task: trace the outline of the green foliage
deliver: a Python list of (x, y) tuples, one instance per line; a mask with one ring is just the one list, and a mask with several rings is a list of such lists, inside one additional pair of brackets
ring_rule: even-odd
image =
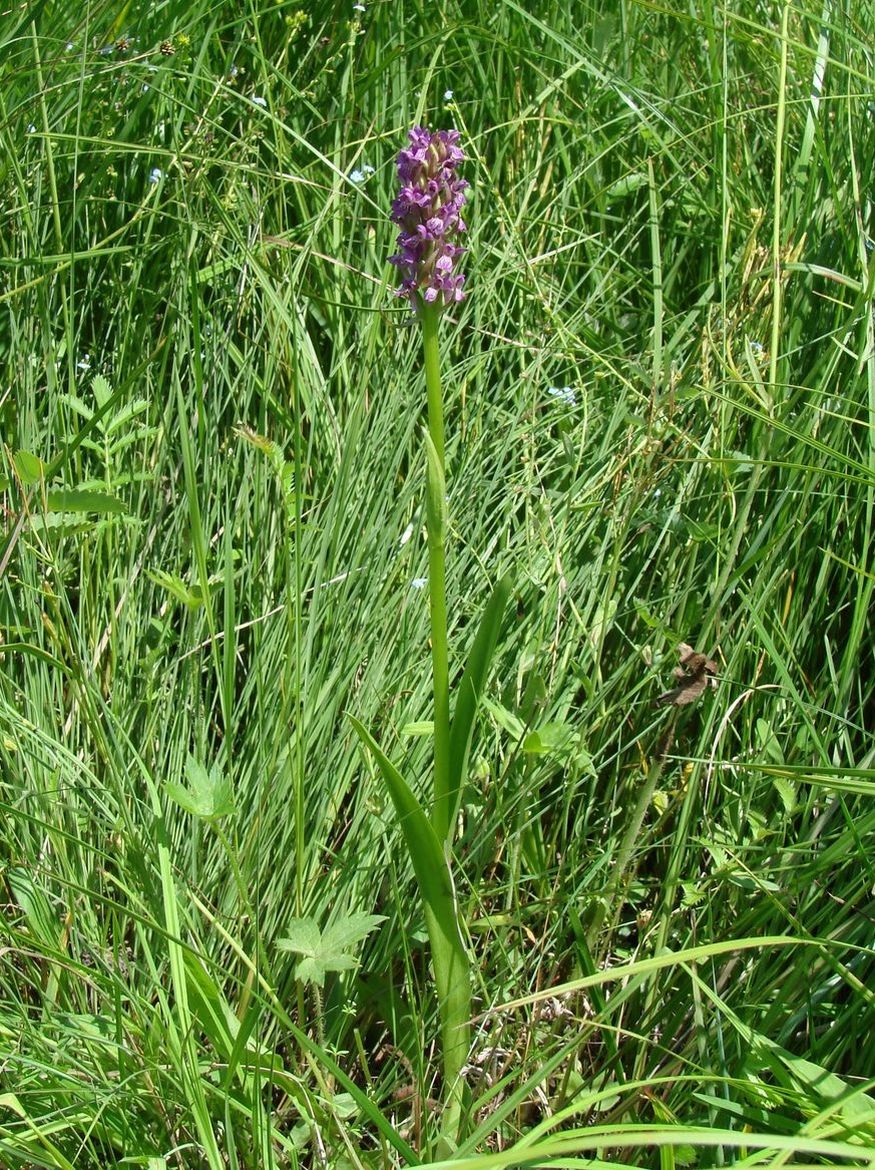
[(302, 955), (295, 969), (295, 978), (304, 983), (313, 983), (320, 987), (324, 986), (325, 976), (330, 971), (338, 972), (355, 969), (358, 964), (357, 958), (351, 953), (386, 917), (355, 912), (338, 918), (323, 932), (315, 920), (308, 918), (292, 918), (286, 926), (286, 936), (277, 940), (278, 949)]
[[(403, 734), (432, 720), (420, 434), (425, 411), (418, 341), (391, 289), (393, 155), (413, 121), (458, 125), (470, 150), (469, 299), (453, 311), (444, 356), (450, 689), (458, 696), (491, 587), (513, 574), (488, 673), (470, 680), (476, 715), (460, 720), (451, 758), (461, 785), (453, 859), (460, 930), (474, 973), (472, 1048), (464, 1072), (471, 1127), (458, 1162), (732, 1165), (872, 1164), (874, 808), (875, 371), (870, 254), (875, 137), (870, 14), (866, 6), (563, 5), (552, 0), (347, 5), (60, 4), (53, 0), (0, 14), (0, 362), (0, 504), (0, 1043), (3, 1049), (2, 1165), (275, 1167), (415, 1164), (437, 1124), (431, 1050), (437, 1031), (414, 868), (382, 777), (375, 778), (347, 715), (369, 729), (426, 814), (430, 738)], [(387, 919), (358, 949), (359, 970), (327, 982), (319, 1013), (276, 944), (291, 917), (329, 924), (341, 906)], [(671, 685), (680, 641), (714, 658), (719, 684), (676, 715), (652, 702)], [(206, 823), (167, 795), (171, 779), (194, 805), (189, 756), (231, 785), (236, 812)]]
[(168, 796), (183, 810), (201, 819), (208, 821), (235, 814), (235, 805), (231, 783), (215, 762), (209, 770), (190, 755), (186, 761), (185, 770), (188, 788), (176, 782), (167, 782), (165, 789)]
[[(30, 452), (20, 450), (15, 453), (13, 461), (17, 475), (25, 486), (32, 486), (41, 482), (45, 472), (45, 466), (41, 460)], [(10, 485), (8, 477), (4, 482), (4, 490)]]
[(435, 828), (400, 773), (359, 720), (349, 717), (363, 744), (376, 761), (396, 812), (422, 901), (428, 934), (438, 1004), (447, 1105), (442, 1136), (454, 1144), (458, 1135), (463, 1091), (462, 1069), (469, 1053), (471, 1005), (471, 963), (460, 928), (458, 906), (452, 873), (444, 847)]

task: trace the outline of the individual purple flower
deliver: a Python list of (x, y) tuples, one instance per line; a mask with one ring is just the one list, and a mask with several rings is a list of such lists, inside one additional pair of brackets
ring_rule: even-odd
[(460, 135), (456, 130), (431, 131), (423, 127), (414, 127), (409, 133), (410, 146), (400, 151), (398, 158), (399, 193), (392, 205), (391, 218), (401, 229), (396, 240), (398, 252), (389, 259), (398, 268), (401, 279), (397, 294), (408, 298), (415, 309), (420, 301), (443, 306), (463, 300), (465, 276), (456, 271), (457, 262), (466, 250), (454, 242), (467, 228), (460, 214), (465, 201), (466, 181), (457, 177), (456, 168), (465, 157), (459, 145)]

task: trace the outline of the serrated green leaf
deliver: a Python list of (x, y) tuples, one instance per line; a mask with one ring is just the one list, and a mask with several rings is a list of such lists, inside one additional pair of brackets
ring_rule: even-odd
[(358, 965), (358, 958), (348, 954), (338, 954), (331, 956), (323, 955), (319, 961), (325, 971), (339, 971), (355, 969)]
[(321, 963), (311, 957), (308, 956), (301, 959), (295, 966), (295, 978), (304, 983), (313, 983), (320, 987), (323, 986), (326, 972)]
[(168, 782), (165, 786), (166, 794), (184, 810), (202, 819), (213, 820), (233, 813), (235, 809), (232, 787), (229, 780), (221, 773), (215, 764), (209, 772), (195, 757), (189, 756), (186, 765), (187, 788), (175, 782)]
[(780, 777), (773, 777), (772, 782), (780, 797), (782, 804), (786, 813), (792, 813), (796, 805), (796, 789), (794, 784), (786, 778)]
[[(329, 970), (348, 969), (338, 963), (332, 964), (318, 958), (304, 957), (295, 967), (295, 978), (304, 983), (313, 983), (320, 987), (324, 985), (325, 976)], [(355, 963), (351, 958), (347, 957), (349, 968), (354, 967)]]
[(322, 932), (313, 918), (293, 918), (289, 923), (287, 936), (278, 940), (277, 945), (280, 950), (292, 952), (303, 956), (295, 969), (295, 977), (302, 982), (313, 982), (322, 987), (326, 972), (352, 970), (358, 965), (358, 959), (348, 951), (357, 944), (384, 919), (380, 916), (355, 913), (343, 917)]
[(168, 592), (177, 600), (191, 609), (196, 609), (204, 603), (199, 589), (196, 593), (188, 584), (179, 577), (163, 570), (149, 570), (148, 575), (155, 583)]
[(112, 395), (112, 388), (106, 377), (101, 374), (96, 374), (93, 378), (90, 386), (100, 409), (103, 407)]
[(349, 950), (365, 938), (385, 920), (385, 916), (360, 913), (354, 913), (339, 918), (326, 929), (322, 938), (322, 953), (338, 953)]
[(71, 394), (65, 394), (60, 396), (60, 401), (82, 417), (86, 419), (90, 419), (94, 413), (91, 407), (86, 404), (82, 399), (75, 395)]
[(698, 1161), (698, 1152), (694, 1146), (687, 1144), (681, 1144), (673, 1148), (674, 1159), (677, 1166), (684, 1167), (691, 1167), (696, 1165)]
[(284, 463), (280, 473), (280, 481), (282, 490), (285, 496), (289, 496), (293, 495), (295, 487), (295, 477), (293, 464), (289, 463)]
[(177, 782), (169, 781), (165, 785), (165, 791), (168, 797), (176, 803), (184, 811), (196, 816), (199, 815), (199, 807), (189, 791), (182, 785)]
[(211, 817), (216, 818), (232, 815), (237, 811), (233, 793), (233, 787), (229, 778), (224, 775), (219, 775), (214, 784), (213, 793), (213, 810)]
[(691, 908), (701, 903), (705, 896), (705, 891), (698, 887), (695, 883), (688, 882), (682, 884), (683, 895), (682, 904), (684, 908)]
[[(107, 421), (106, 428), (107, 434), (112, 435), (119, 429), (130, 423), (140, 414), (148, 409), (148, 403), (143, 399), (137, 399), (120, 410)], [(137, 424), (134, 429), (134, 433), (141, 434), (152, 428), (148, 428), (143, 424)]]
[(286, 926), (286, 936), (278, 940), (278, 945), (280, 949), (300, 954), (309, 957), (317, 955), (321, 949), (322, 939), (321, 931), (317, 923), (311, 918), (292, 918)]
[(99, 525), (108, 523), (108, 521), (85, 519), (74, 514), (62, 513), (31, 515), (30, 527), (34, 530), (40, 532), (52, 531), (63, 537), (94, 531)]

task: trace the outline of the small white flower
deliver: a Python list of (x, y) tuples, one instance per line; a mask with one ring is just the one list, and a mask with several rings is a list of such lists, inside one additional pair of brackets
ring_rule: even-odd
[(402, 534), (399, 543), (401, 547), (405, 546), (410, 540), (414, 531), (414, 527), (412, 523), (409, 523)]
[(357, 3), (352, 6), (354, 11), (362, 13), (366, 12), (366, 6), (363, 4)]
[(150, 87), (147, 83), (144, 83), (141, 88), (141, 93), (145, 93), (149, 91)]
[(65, 52), (71, 52), (74, 50), (75, 46), (73, 42), (68, 42), (65, 47)]
[(419, 577), (412, 579), (410, 584), (412, 589), (421, 590), (425, 588), (428, 582), (426, 577)]
[(251, 99), (253, 103), (261, 107), (266, 108), (268, 104), (266, 99), (262, 96), (258, 95), (254, 95)]
[(552, 386), (548, 388), (548, 394), (561, 401), (566, 405), (571, 407), (576, 406), (576, 395), (573, 388), (566, 386), (562, 387)]
[(151, 185), (157, 184), (163, 177), (163, 172), (160, 168), (156, 167), (150, 171), (148, 180)]
[(448, 88), (443, 95), (443, 99), (445, 102), (449, 102), (453, 100), (453, 90)]
[(371, 175), (375, 173), (375, 168), (369, 164), (363, 164), (363, 170), (366, 175)]
[(30, 123), (27, 127), (26, 132), (29, 134), (33, 134), (36, 132), (36, 128), (34, 124)]
[(365, 174), (361, 171), (356, 169), (350, 172), (349, 178), (352, 183), (359, 184), (364, 183), (366, 178)]
[(90, 369), (91, 363), (90, 354), (85, 353), (81, 359), (77, 363), (76, 368), (84, 371)]

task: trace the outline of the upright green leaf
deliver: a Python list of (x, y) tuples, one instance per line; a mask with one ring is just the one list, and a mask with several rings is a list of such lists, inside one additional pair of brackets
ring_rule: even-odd
[(349, 715), (350, 721), (363, 743), (376, 760), (394, 804), (423, 901), (439, 1002), (444, 1053), (444, 1073), (448, 1083), (444, 1088), (448, 1095), (447, 1133), (452, 1133), (460, 1113), (462, 1088), (461, 1071), (467, 1057), (470, 1040), (471, 998), (469, 960), (461, 934), (451, 873), (443, 847), (429, 819), (403, 778), (370, 734), (358, 720)]

